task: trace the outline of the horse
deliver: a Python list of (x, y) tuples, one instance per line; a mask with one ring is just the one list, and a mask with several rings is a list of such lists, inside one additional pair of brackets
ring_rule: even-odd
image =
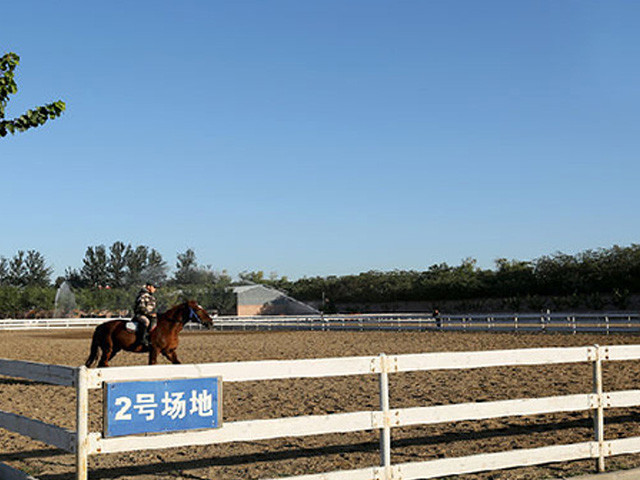
[(102, 351), (99, 362), (97, 367), (109, 367), (108, 362), (121, 350), (138, 353), (149, 352), (149, 366), (157, 363), (159, 352), (175, 365), (180, 363), (176, 351), (179, 342), (178, 335), (186, 323), (192, 320), (209, 327), (212, 325), (212, 319), (205, 309), (194, 301), (187, 301), (171, 308), (158, 316), (157, 324), (150, 334), (150, 348), (145, 347), (137, 341), (135, 332), (128, 330), (126, 325), (130, 320), (117, 319), (105, 322), (96, 327), (93, 334), (89, 357), (85, 363), (86, 367), (91, 367), (98, 357), (99, 350)]

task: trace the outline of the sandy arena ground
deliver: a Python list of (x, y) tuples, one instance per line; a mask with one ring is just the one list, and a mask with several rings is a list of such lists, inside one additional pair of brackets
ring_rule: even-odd
[[(90, 457), (90, 479), (173, 480), (202, 480), (259, 479), (366, 467), (379, 464), (379, 435), (376, 431), (336, 435), (157, 450)], [(370, 355), (525, 348), (539, 347), (629, 344), (640, 343), (640, 337), (631, 335), (500, 334), (496, 333), (400, 332), (317, 332), (187, 333), (182, 333), (179, 353), (184, 363)], [(405, 428), (392, 430), (392, 462), (399, 463), (592, 440), (593, 425), (588, 413), (573, 413)], [(591, 367), (586, 365), (535, 367), (507, 367), (467, 371), (394, 374), (390, 376), (391, 408), (409, 407), (591, 392)], [(239, 383), (225, 384), (224, 420), (227, 421), (378, 409), (378, 388), (376, 375), (342, 378)], [(73, 389), (0, 377), (0, 410), (17, 413), (74, 430), (75, 401)], [(0, 332), (0, 357), (76, 366), (83, 364), (88, 354), (91, 330), (58, 332)], [(74, 456), (0, 428), (0, 461), (21, 469), (42, 480), (74, 480)], [(555, 478), (593, 472), (592, 460), (462, 476), (457, 480)], [(604, 365), (605, 391), (640, 388), (640, 362), (617, 362)], [(607, 410), (605, 430), (606, 439), (640, 435), (639, 409)], [(98, 390), (91, 394), (90, 431), (101, 431), (101, 399)], [(640, 455), (608, 459), (609, 470), (640, 466)], [(147, 356), (120, 352), (111, 365), (144, 364)]]

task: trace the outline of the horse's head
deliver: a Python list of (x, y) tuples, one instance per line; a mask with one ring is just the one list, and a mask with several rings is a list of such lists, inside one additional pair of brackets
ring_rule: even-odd
[(199, 323), (209, 328), (211, 327), (212, 323), (212, 318), (204, 308), (195, 301), (191, 300), (183, 304), (184, 308), (182, 314), (182, 319), (185, 324), (190, 321), (195, 321), (193, 322)]

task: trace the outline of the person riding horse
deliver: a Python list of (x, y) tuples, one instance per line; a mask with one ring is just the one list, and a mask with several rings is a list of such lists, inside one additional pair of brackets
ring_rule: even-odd
[(180, 364), (176, 351), (179, 343), (178, 335), (182, 330), (187, 322), (193, 321), (209, 327), (213, 324), (211, 315), (194, 300), (188, 300), (157, 315), (157, 326), (154, 331), (150, 333), (150, 347), (146, 348), (138, 341), (138, 335), (134, 335), (127, 327), (129, 320), (123, 319), (110, 320), (100, 324), (96, 327), (92, 336), (90, 354), (85, 364), (87, 368), (91, 367), (99, 357), (98, 367), (105, 368), (109, 366), (109, 362), (120, 351), (139, 353), (148, 352), (149, 356), (149, 366), (157, 363), (158, 355), (161, 354), (174, 364)]
[(157, 289), (157, 285), (152, 282), (147, 282), (138, 293), (135, 301), (133, 321), (138, 323), (138, 327), (136, 331), (137, 342), (147, 348), (150, 346), (150, 340), (149, 333), (155, 325), (157, 321), (156, 304), (156, 300), (153, 295)]

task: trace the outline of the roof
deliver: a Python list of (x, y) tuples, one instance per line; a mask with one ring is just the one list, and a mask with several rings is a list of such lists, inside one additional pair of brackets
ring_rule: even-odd
[(247, 285), (232, 287), (233, 294), (234, 293), (243, 293), (249, 290), (259, 287), (266, 288), (270, 288), (263, 285), (259, 285), (258, 284), (254, 285)]
[(255, 284), (251, 285), (247, 285), (232, 287), (233, 294), (238, 295), (238, 302), (242, 301), (246, 304), (271, 304), (283, 301), (285, 298), (287, 302), (298, 305), (306, 310), (318, 313), (320, 312), (312, 306), (298, 300), (277, 289), (261, 284)]

